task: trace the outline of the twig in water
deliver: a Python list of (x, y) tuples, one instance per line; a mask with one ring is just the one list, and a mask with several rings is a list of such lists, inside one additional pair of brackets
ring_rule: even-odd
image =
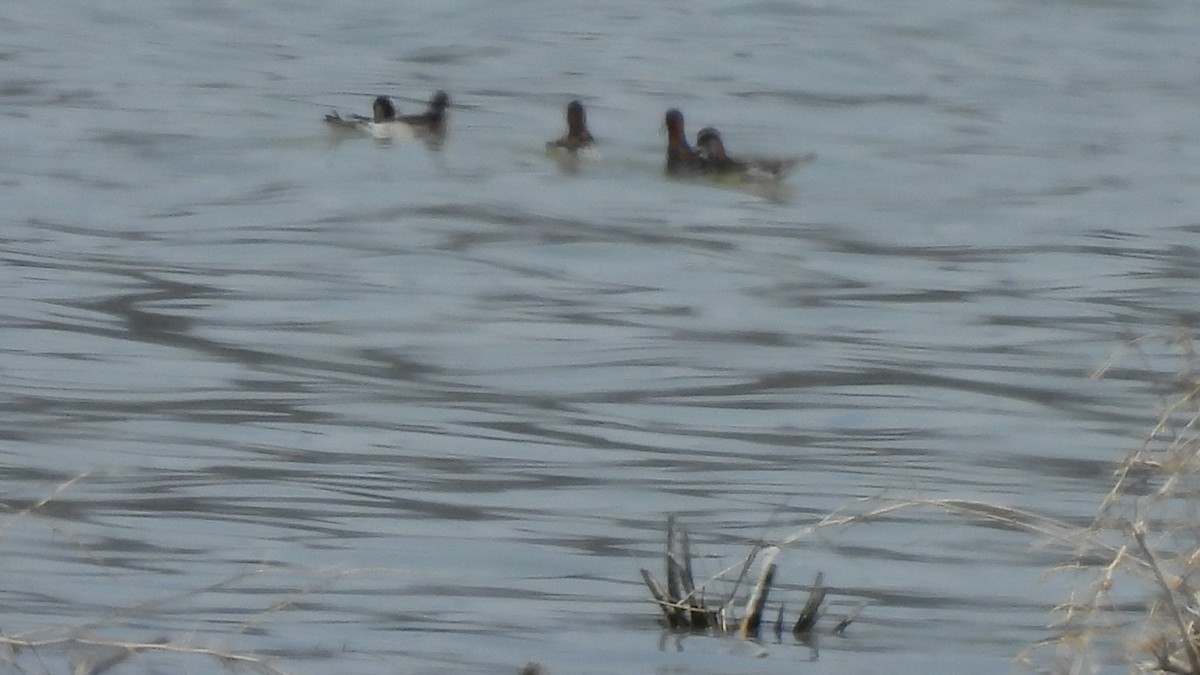
[(739, 628), (739, 635), (744, 638), (756, 635), (761, 624), (762, 617), (776, 570), (775, 560), (781, 550), (775, 547), (769, 547), (763, 561), (760, 577), (747, 603), (745, 612)]
[(844, 635), (845, 631), (853, 621), (857, 619), (867, 605), (866, 600), (859, 603), (856, 607), (837, 624), (833, 630), (834, 634), (839, 636)]
[(825, 597), (827, 590), (823, 585), (823, 573), (819, 572), (810, 591), (809, 597), (798, 618), (792, 630), (794, 635), (801, 635), (812, 631), (818, 619), (820, 606)]

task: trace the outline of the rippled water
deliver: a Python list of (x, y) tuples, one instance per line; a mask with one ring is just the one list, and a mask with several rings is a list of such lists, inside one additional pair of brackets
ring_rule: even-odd
[[(0, 184), (1, 392), (0, 628), (7, 635), (158, 639), (265, 656), (287, 673), (506, 672), (537, 659), (552, 673), (744, 673), (807, 672), (1007, 672), (1012, 656), (1044, 637), (1067, 580), (1041, 577), (1062, 555), (1027, 535), (929, 511), (803, 537), (784, 553), (777, 596), (796, 611), (815, 572), (825, 571), (833, 616), (870, 603), (844, 639), (823, 634), (816, 645), (661, 636), (637, 568), (659, 569), (665, 514), (677, 511), (693, 529), (700, 571), (712, 575), (761, 538), (777, 541), (862, 498), (977, 498), (1085, 523), (1109, 486), (1109, 464), (1147, 432), (1171, 360), (1131, 361), (1110, 381), (1086, 377), (1130, 336), (1194, 326), (1199, 313), (1200, 17), (1189, 3), (1098, 1), (614, 3), (586, 9), (563, 3), (323, 3), (274, 1), (245, 6), (222, 3), (10, 3), (0, 9)], [(679, 106), (693, 129), (716, 123), (732, 152), (819, 155), (775, 193), (736, 191), (662, 177), (662, 112)], [(389, 93), (412, 112), (438, 87), (452, 93), (451, 134), (443, 147), (332, 136), (319, 120), (329, 109), (365, 113), (374, 94)], [(603, 156), (569, 173), (541, 155), (541, 143), (561, 133), (563, 104), (583, 97)], [(213, 669), (202, 657), (146, 654), (118, 666), (126, 673)], [(37, 656), (53, 673), (66, 671), (67, 650), (47, 646)]]

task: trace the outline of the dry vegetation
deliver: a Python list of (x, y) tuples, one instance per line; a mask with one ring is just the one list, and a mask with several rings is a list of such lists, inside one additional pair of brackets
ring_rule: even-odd
[[(666, 586), (662, 586), (646, 568), (641, 569), (642, 578), (662, 613), (662, 624), (669, 629), (729, 633), (744, 638), (757, 638), (764, 623), (764, 613), (777, 570), (776, 561), (780, 548), (773, 546), (755, 546), (746, 557), (699, 585), (695, 581), (692, 566), (692, 555), (688, 533), (672, 514), (667, 521), (665, 564)], [(826, 593), (822, 574), (818, 573), (807, 600), (791, 629), (792, 634), (802, 638), (810, 634), (815, 628)], [(707, 601), (709, 585), (736, 572), (729, 591), (712, 603)], [(745, 582), (754, 563), (761, 556), (759, 577), (743, 604), (739, 600), (739, 591)], [(856, 616), (856, 612), (841, 620), (834, 629), (835, 634), (843, 632)], [(785, 626), (782, 606), (774, 624), (775, 635), (781, 635)]]
[[(869, 523), (912, 508), (934, 508), (972, 519), (983, 519), (1063, 545), (1071, 554), (1068, 563), (1056, 571), (1078, 575), (1074, 594), (1059, 606), (1055, 635), (1021, 655), (1022, 664), (1038, 672), (1077, 675), (1124, 663), (1131, 673), (1200, 675), (1200, 455), (1200, 360), (1189, 338), (1175, 342), (1184, 346), (1186, 368), (1175, 378), (1157, 421), (1147, 438), (1118, 464), (1112, 489), (1102, 500), (1093, 523), (1085, 530), (1031, 512), (988, 503), (957, 499), (915, 500), (893, 503), (863, 500), (861, 511), (835, 513), (771, 546), (755, 547), (747, 556), (707, 581), (694, 581), (688, 533), (671, 518), (667, 530), (665, 588), (645, 569), (641, 572), (667, 627), (674, 630), (703, 631), (753, 638), (759, 633), (780, 550), (820, 529)], [(222, 664), (269, 675), (286, 674), (263, 657), (168, 639), (151, 642), (132, 642), (96, 636), (102, 625), (38, 632), (38, 636), (0, 634), (0, 663), (15, 672), (48, 672), (41, 653), (65, 649), (76, 675), (100, 675), (134, 656), (153, 652), (212, 659)], [(819, 574), (805, 606), (789, 629), (800, 638), (815, 629), (825, 591)], [(86, 473), (66, 482), (40, 501), (10, 513), (0, 524), (0, 536), (20, 520), (35, 514), (73, 484), (86, 478)], [(708, 594), (711, 583), (733, 581), (728, 594)], [(860, 605), (831, 630), (840, 633), (863, 610)], [(756, 559), (760, 570), (755, 586), (744, 584)], [(543, 673), (542, 667), (530, 662), (521, 673)], [(784, 630), (782, 612), (774, 623), (777, 634)], [(739, 599), (739, 588), (749, 588), (748, 599)]]
[[(1200, 358), (1190, 337), (1169, 341), (1183, 349), (1185, 369), (1172, 380), (1156, 424), (1143, 442), (1116, 465), (1112, 490), (1101, 500), (1095, 521), (1085, 529), (1029, 511), (989, 503), (958, 499), (912, 500), (888, 503), (864, 499), (860, 508), (834, 513), (770, 547), (754, 549), (747, 557), (699, 586), (693, 582), (686, 533), (669, 523), (665, 589), (644, 569), (642, 575), (669, 628), (713, 631), (755, 638), (764, 602), (774, 575), (774, 559), (779, 550), (824, 528), (864, 524), (915, 508), (933, 508), (977, 520), (981, 519), (1033, 535), (1068, 551), (1068, 562), (1052, 572), (1076, 574), (1075, 592), (1058, 607), (1054, 635), (1021, 655), (1020, 661), (1031, 670), (1047, 673), (1077, 675), (1124, 663), (1130, 673), (1200, 675), (1200, 483)], [(738, 589), (756, 555), (766, 550), (758, 583), (739, 618), (733, 592), (711, 605), (704, 602), (703, 590), (712, 582), (734, 575), (733, 589)], [(793, 631), (799, 634), (813, 628), (824, 593), (819, 576), (803, 616)], [(1140, 353), (1142, 339), (1130, 342), (1128, 351)], [(841, 630), (861, 610), (859, 606), (836, 630)], [(1152, 368), (1133, 370), (1142, 381)], [(1108, 372), (1107, 366), (1094, 375), (1098, 380)]]
[[(1170, 341), (1182, 349), (1184, 368), (1170, 383), (1156, 424), (1144, 441), (1118, 464), (1112, 489), (1102, 501), (1092, 526), (1080, 534), (1081, 545), (1065, 569), (1078, 574), (1075, 593), (1057, 608), (1059, 635), (1027, 653), (1027, 663), (1051, 663), (1040, 667), (1045, 672), (1076, 674), (1098, 671), (1105, 661), (1125, 661), (1131, 672), (1200, 675), (1200, 589), (1196, 584), (1200, 561), (1200, 361), (1190, 335)], [(1142, 356), (1141, 341), (1132, 341), (1129, 350)], [(1107, 366), (1096, 373), (1098, 379), (1108, 372)]]

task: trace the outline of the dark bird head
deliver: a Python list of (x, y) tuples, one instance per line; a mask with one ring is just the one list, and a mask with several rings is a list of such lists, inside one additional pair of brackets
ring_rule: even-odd
[(396, 118), (396, 112), (394, 106), (389, 98), (385, 96), (377, 96), (373, 103), (373, 121), (378, 122), (390, 121)]
[(566, 119), (568, 130), (568, 135), (572, 137), (580, 137), (588, 135), (585, 110), (581, 102), (577, 100), (573, 100), (568, 105), (566, 109)]
[(696, 141), (697, 147), (705, 152), (710, 159), (716, 159), (721, 160), (726, 158), (722, 140), (717, 129), (713, 127), (706, 127), (698, 132)]
[(682, 113), (676, 109), (669, 109), (665, 114), (665, 123), (668, 134), (668, 144), (671, 146), (680, 146), (687, 149), (687, 143), (684, 128), (684, 119)]
[(448, 95), (444, 91), (438, 90), (432, 97), (429, 104), (430, 112), (443, 113), (450, 103)]

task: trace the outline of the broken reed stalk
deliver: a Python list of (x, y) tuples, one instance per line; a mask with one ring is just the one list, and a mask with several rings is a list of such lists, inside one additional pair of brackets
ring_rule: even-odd
[(673, 514), (668, 518), (667, 527), (667, 535), (665, 556), (667, 587), (669, 597), (673, 600), (679, 600), (684, 597), (682, 576), (684, 567), (679, 562), (675, 554), (675, 550), (679, 543), (679, 538), (677, 534), (677, 524)]
[(662, 587), (648, 570), (641, 569), (642, 578), (664, 615), (667, 625), (672, 628), (705, 629), (716, 625), (717, 612), (707, 608), (697, 594), (692, 568), (690, 545), (686, 531), (679, 527), (673, 515), (668, 518), (665, 557), (666, 589)]
[(689, 538), (686, 529), (668, 526), (675, 531), (676, 538), (674, 544), (675, 559), (684, 597), (694, 600), (695, 586), (694, 582)]
[(747, 602), (746, 608), (739, 629), (739, 636), (744, 638), (757, 636), (762, 617), (776, 570), (776, 559), (780, 550), (776, 547), (770, 547), (764, 559), (759, 580)]
[(848, 614), (843, 618), (839, 622), (832, 631), (836, 635), (842, 635), (852, 622), (858, 618), (867, 605), (867, 601), (862, 601)]
[[(734, 604), (736, 601), (738, 591), (748, 575), (751, 568), (759, 553), (761, 546), (756, 545), (751, 551), (751, 553), (744, 558), (738, 575), (727, 597), (722, 605), (721, 612), (722, 619), (732, 615)], [(724, 622), (722, 628), (727, 628)]]
[(697, 597), (693, 573), (689, 538), (686, 530), (678, 525), (673, 514), (668, 519), (666, 562), (668, 583), (668, 592), (678, 606), (675, 611), (677, 623), (694, 628), (706, 628), (712, 624), (713, 613), (705, 609), (701, 599)]
[[(815, 626), (819, 613), (820, 606), (824, 599), (827, 590), (823, 584), (823, 573), (818, 573), (811, 590), (808, 599), (792, 629), (793, 635), (799, 635), (810, 633)], [(845, 627), (849, 625), (848, 620), (845, 625), (839, 624), (840, 630), (844, 631)]]
[[(738, 636), (752, 638), (758, 635), (777, 568), (776, 560), (781, 551), (780, 547), (772, 546), (762, 549), (757, 545), (742, 562), (725, 570), (697, 588), (693, 575), (690, 545), (687, 533), (672, 514), (668, 517), (665, 559), (667, 585), (665, 589), (646, 568), (641, 569), (642, 578), (663, 615), (665, 625), (671, 629), (712, 630), (729, 631), (735, 625)], [(734, 590), (718, 610), (708, 607), (698, 592), (706, 584), (732, 571), (736, 567), (740, 567)], [(815, 625), (826, 590), (822, 583), (823, 575), (819, 575), (793, 632), (804, 633), (812, 630)], [(736, 591), (746, 577), (752, 563), (758, 556), (760, 549), (766, 551), (761, 564), (761, 572), (739, 619), (732, 616)], [(777, 633), (783, 621), (781, 608), (777, 621)], [(842, 629), (852, 621), (852, 617), (844, 621)]]

